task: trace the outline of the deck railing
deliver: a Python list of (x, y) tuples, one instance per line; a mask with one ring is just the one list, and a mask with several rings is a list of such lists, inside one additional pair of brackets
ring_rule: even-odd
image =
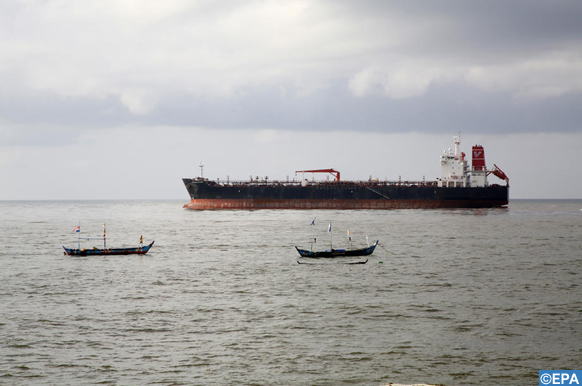
[[(335, 187), (350, 186), (373, 187), (396, 186), (410, 187), (417, 186), (427, 186), (432, 187), (437, 186), (437, 181), (383, 181), (377, 180), (355, 181), (349, 181), (306, 181), (304, 184), (308, 186), (322, 186)], [(215, 180), (207, 180), (208, 182), (218, 184), (224, 186), (301, 186), (303, 182), (296, 180), (288, 180), (290, 181), (256, 179), (243, 181), (241, 180), (226, 180), (219, 179)]]

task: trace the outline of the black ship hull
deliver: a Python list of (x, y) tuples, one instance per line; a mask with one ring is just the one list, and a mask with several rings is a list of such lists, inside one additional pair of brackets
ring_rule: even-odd
[(255, 182), (224, 184), (202, 179), (182, 179), (192, 200), (183, 207), (191, 209), (361, 209), (411, 209), (434, 208), (481, 208), (502, 207), (508, 205), (508, 186), (494, 185), (483, 187), (438, 187), (436, 183), (424, 183), (417, 185), (407, 185), (396, 183), (372, 182), (330, 182), (309, 184), (305, 186), (295, 183), (271, 182), (267, 183)]

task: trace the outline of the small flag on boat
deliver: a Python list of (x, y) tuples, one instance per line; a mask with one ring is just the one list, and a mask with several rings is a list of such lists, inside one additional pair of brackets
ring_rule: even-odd
[(315, 226), (315, 222), (316, 218), (314, 218), (311, 223), (310, 225), (311, 225)]
[(349, 229), (347, 231), (347, 235), (350, 241), (351, 241), (351, 233)]
[(79, 233), (80, 233), (80, 226), (78, 226), (72, 230), (74, 231), (72, 232)]
[(140, 243), (143, 244), (143, 237), (144, 236), (140, 235)]
[(331, 226), (331, 222), (330, 221), (328, 228), (328, 232), (331, 232), (332, 230)]

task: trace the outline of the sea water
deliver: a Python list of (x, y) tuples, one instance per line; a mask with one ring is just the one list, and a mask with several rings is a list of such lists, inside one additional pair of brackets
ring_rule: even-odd
[[(389, 383), (437, 383), (449, 385), (537, 385), (538, 369), (582, 369), (582, 201), (512, 201), (506, 209), (313, 211), (285, 210), (230, 211), (191, 211), (182, 208), (182, 201), (50, 201), (0, 202), (0, 385), (381, 385)], [(138, 246), (139, 236), (156, 243), (147, 255), (76, 257), (63, 255), (62, 245), (77, 247), (79, 240), (73, 229), (80, 224), (82, 237), (97, 238), (81, 242), (81, 248), (102, 247), (104, 222), (109, 247)], [(380, 244), (366, 264), (344, 264), (365, 259), (301, 260), (294, 246), (317, 249), (349, 247), (348, 228), (355, 248), (380, 239)]]

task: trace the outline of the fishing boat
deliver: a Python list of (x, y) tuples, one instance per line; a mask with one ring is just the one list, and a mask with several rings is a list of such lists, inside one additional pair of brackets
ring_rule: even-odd
[[(352, 257), (353, 256), (367, 256), (372, 254), (378, 244), (379, 240), (376, 241), (373, 245), (369, 245), (364, 248), (353, 248), (351, 233), (349, 229), (347, 231), (347, 235), (350, 245), (350, 249), (343, 249), (333, 248), (332, 237), (332, 225), (330, 221), (328, 227), (328, 232), (330, 236), (329, 245), (329, 249), (318, 251), (313, 251), (313, 243), (317, 243), (317, 238), (313, 234), (311, 250), (301, 249), (296, 246), (295, 247), (301, 257), (316, 258)], [(314, 218), (310, 225), (315, 228), (316, 218)], [(366, 238), (368, 240), (367, 235)]]
[(296, 246), (295, 248), (302, 257), (313, 258), (331, 258), (340, 257), (363, 256), (367, 256), (372, 254), (378, 244), (379, 240), (378, 240), (372, 245), (364, 248), (356, 249), (335, 249), (331, 248), (326, 250), (320, 251), (313, 251), (301, 249)]
[(103, 248), (96, 248), (96, 247), (88, 249), (84, 248), (82, 249), (80, 245), (82, 240), (101, 240), (101, 238), (96, 238), (80, 237), (80, 225), (72, 230), (79, 235), (78, 240), (78, 248), (68, 248), (63, 246), (66, 255), (81, 256), (111, 255), (146, 254), (152, 247), (155, 241), (152, 241), (149, 245), (143, 246), (143, 236), (140, 236), (140, 246), (127, 248), (107, 248), (106, 243), (106, 224), (103, 224), (104, 233), (103, 234)]
[(154, 243), (153, 240), (149, 245), (130, 248), (103, 248), (81, 249), (76, 249), (63, 247), (67, 255), (85, 256), (102, 255), (117, 255), (140, 254), (146, 254), (150, 250)]

